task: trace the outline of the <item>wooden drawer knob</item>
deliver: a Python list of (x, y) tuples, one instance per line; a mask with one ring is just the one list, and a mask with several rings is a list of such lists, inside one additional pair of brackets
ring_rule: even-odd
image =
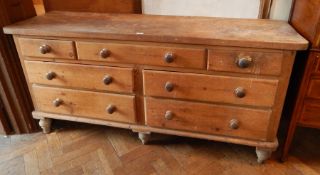
[(40, 46), (40, 48), (39, 49), (41, 54), (45, 54), (50, 52), (51, 50), (50, 46), (43, 44), (45, 45)]
[(112, 114), (116, 111), (116, 107), (114, 105), (110, 105), (108, 107), (107, 105), (106, 111), (109, 113), (107, 114)]
[(110, 51), (109, 50), (104, 48), (105, 49), (102, 49), (99, 53), (100, 57), (102, 58), (106, 58), (110, 56)]
[(174, 54), (170, 52), (169, 52), (165, 54), (164, 58), (165, 62), (170, 63), (172, 63), (174, 60)]
[(252, 63), (252, 58), (250, 57), (239, 57), (236, 62), (237, 66), (241, 68), (245, 68), (249, 67)]
[(55, 98), (57, 99), (53, 100), (53, 102), (52, 102), (54, 107), (58, 107), (63, 104), (63, 100), (59, 98)]
[(48, 80), (51, 80), (55, 78), (56, 77), (56, 73), (54, 72), (50, 72), (52, 71), (48, 72), (46, 75), (46, 79)]
[(239, 121), (236, 119), (232, 119), (231, 121), (230, 119), (229, 126), (231, 129), (238, 129), (239, 127)]
[(245, 89), (242, 87), (237, 87), (234, 91), (234, 92), (236, 96), (236, 97), (241, 98), (245, 97), (246, 93)]
[(108, 84), (112, 83), (113, 78), (110, 76), (108, 75), (103, 78), (103, 83), (106, 85), (110, 85)]
[(172, 111), (166, 111), (165, 115), (165, 119), (168, 120), (172, 120), (174, 115)]
[(173, 91), (174, 87), (174, 84), (170, 82), (166, 82), (165, 87), (165, 89), (168, 93), (169, 92)]

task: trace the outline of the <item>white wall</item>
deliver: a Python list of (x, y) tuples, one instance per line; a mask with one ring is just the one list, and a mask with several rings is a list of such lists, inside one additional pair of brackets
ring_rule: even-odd
[(218, 17), (251, 18), (257, 18), (259, 13), (260, 0), (143, 0), (143, 10), (145, 14), (171, 15), (196, 16), (214, 16)]
[(271, 8), (270, 17), (272, 19), (284, 20), (288, 20), (290, 13), (291, 8), (292, 0), (273, 0), (273, 4)]
[[(260, 4), (261, 0), (142, 0), (143, 8), (143, 12), (146, 14), (169, 15), (195, 16), (206, 16), (221, 17), (244, 18), (258, 18)], [(270, 16), (272, 19), (276, 19), (287, 20), (289, 15), (292, 0), (274, 0)]]

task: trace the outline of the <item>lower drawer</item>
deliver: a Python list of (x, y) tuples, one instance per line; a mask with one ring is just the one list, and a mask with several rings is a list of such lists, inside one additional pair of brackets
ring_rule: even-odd
[(307, 93), (307, 97), (311, 98), (320, 99), (320, 79), (311, 79), (308, 87)]
[(89, 118), (94, 118), (106, 120), (116, 121), (130, 123), (136, 123), (135, 110), (135, 97), (128, 95), (123, 95), (104, 93), (95, 92), (78, 90), (74, 90), (58, 88), (51, 88), (37, 85), (33, 85), (32, 89), (35, 101), (36, 110), (46, 112), (78, 116)]
[(304, 103), (301, 116), (299, 122), (300, 123), (305, 124), (303, 125), (308, 125), (316, 127), (320, 127), (320, 103), (304, 102)]
[(182, 101), (158, 99), (156, 98), (145, 98), (146, 108), (146, 120), (148, 126), (181, 130), (205, 133), (239, 137), (249, 139), (261, 140), (265, 141), (267, 136), (268, 129), (271, 110), (262, 110), (239, 107), (234, 107), (222, 105), (217, 105)]

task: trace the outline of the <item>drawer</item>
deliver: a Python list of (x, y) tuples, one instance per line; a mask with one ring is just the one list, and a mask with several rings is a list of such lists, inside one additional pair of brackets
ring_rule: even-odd
[(75, 59), (76, 57), (74, 45), (73, 41), (52, 40), (40, 39), (19, 38), (19, 43), (22, 55), (24, 56), (33, 57), (53, 58), (60, 59)]
[(81, 65), (75, 64), (53, 63), (47, 62), (25, 61), (25, 66), (29, 81), (31, 83), (43, 84), (48, 85), (78, 88), (93, 89), (120, 92), (133, 92), (133, 68), (123, 68), (100, 66)]
[(81, 42), (76, 42), (77, 47), (79, 60), (104, 61), (106, 62), (119, 63), (138, 64), (160, 66), (174, 67), (193, 68), (204, 69), (206, 64), (205, 57), (205, 49), (191, 48), (165, 47), (158, 46), (140, 45), (127, 44), (105, 43)]
[(151, 71), (147, 70), (143, 72), (144, 80), (144, 94), (147, 96), (164, 97), (182, 99), (186, 99), (204, 101), (223, 103), (241, 104), (243, 105), (262, 106), (269, 107), (273, 106), (277, 89), (278, 80), (274, 80), (253, 78), (245, 78), (224, 76), (206, 75), (202, 74), (184, 73), (157, 71)]
[(123, 95), (104, 93), (95, 92), (78, 90), (74, 90), (58, 88), (52, 88), (35, 85), (33, 85), (32, 88), (35, 101), (36, 110), (46, 112), (61, 114), (78, 116), (88, 118), (94, 118), (98, 119), (116, 121), (130, 123), (136, 123), (135, 110), (135, 97), (128, 95)]
[(311, 98), (320, 99), (320, 79), (311, 79), (309, 84), (307, 93), (307, 97)]
[(182, 101), (158, 99), (148, 97), (150, 98), (146, 98), (146, 117), (147, 125), (154, 127), (175, 129), (179, 130), (192, 131), (211, 134), (242, 137), (249, 139), (266, 140), (271, 110), (261, 110), (238, 107), (233, 107), (222, 105), (217, 105)]
[(320, 103), (306, 102), (304, 102), (301, 116), (299, 122), (300, 123), (307, 125), (316, 127), (320, 127)]
[(242, 50), (220, 49), (213, 49), (208, 51), (208, 57), (209, 61), (208, 69), (214, 71), (232, 72), (239, 73), (247, 73), (261, 75), (280, 75), (281, 73), (282, 64), (283, 56), (282, 52), (258, 52)]

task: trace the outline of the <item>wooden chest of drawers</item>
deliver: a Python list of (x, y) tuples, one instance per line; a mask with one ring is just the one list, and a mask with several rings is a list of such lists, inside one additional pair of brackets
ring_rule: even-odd
[(263, 162), (278, 145), (276, 134), (296, 50), (301, 50), (307, 48), (307, 42), (285, 22), (262, 20), (251, 20), (187, 17), (176, 17), (133, 15), (115, 15), (87, 13), (53, 12), (6, 27), (4, 31), (8, 34), (13, 34), (16, 45), (35, 105), (34, 118), (40, 119), (40, 125), (46, 133), (50, 131), (51, 118), (127, 128), (139, 133), (139, 138), (146, 144), (151, 132), (179, 135), (247, 145), (256, 147), (258, 162)]

